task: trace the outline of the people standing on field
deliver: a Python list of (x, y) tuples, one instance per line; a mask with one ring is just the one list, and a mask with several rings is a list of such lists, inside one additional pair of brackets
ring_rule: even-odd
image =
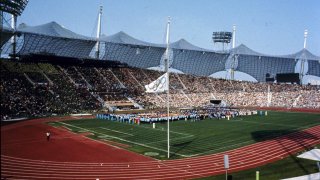
[(50, 139), (50, 134), (51, 136), (50, 132), (48, 132), (46, 133), (47, 141), (51, 140)]

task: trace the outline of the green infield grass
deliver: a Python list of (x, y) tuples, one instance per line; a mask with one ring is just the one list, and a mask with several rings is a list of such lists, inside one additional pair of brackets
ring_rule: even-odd
[[(320, 114), (295, 113), (291, 112), (268, 112), (267, 116), (256, 115), (239, 117), (228, 120), (226, 119), (207, 119), (194, 122), (181, 120), (179, 121), (174, 121), (170, 123), (170, 148), (171, 158), (182, 158), (215, 153), (237, 148), (257, 142), (262, 141), (318, 125), (320, 125)], [(60, 122), (50, 122), (56, 126), (63, 126), (75, 132), (89, 132), (93, 133), (89, 137), (96, 139), (105, 140), (112, 143), (117, 146), (121, 146), (133, 151), (143, 154), (157, 154), (153, 157), (160, 159), (166, 159), (167, 149), (167, 123), (157, 123), (155, 129), (152, 128), (152, 124), (139, 124), (141, 125), (98, 119), (82, 119), (76, 120)]]
[[(295, 177), (300, 176), (302, 176), (319, 172), (316, 162), (311, 160), (298, 158), (296, 156), (299, 154), (295, 154), (288, 157), (282, 160), (273, 163), (243, 171), (231, 173), (228, 175), (233, 177), (228, 179), (239, 180), (255, 180), (256, 178), (256, 172), (259, 171), (259, 178), (262, 180), (276, 180)], [(203, 178), (199, 178), (198, 180), (225, 180), (227, 176), (223, 175), (218, 175), (220, 176), (215, 176)], [(317, 145), (317, 148), (320, 148), (320, 145)]]

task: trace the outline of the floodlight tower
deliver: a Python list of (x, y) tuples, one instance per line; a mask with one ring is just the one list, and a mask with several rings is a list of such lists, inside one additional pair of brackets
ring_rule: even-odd
[[(2, 33), (3, 27), (3, 26), (6, 21), (7, 24), (8, 20), (4, 18), (4, 13), (12, 14), (11, 15), (11, 27), (13, 36), (11, 40), (12, 46), (12, 56), (15, 57), (16, 57), (16, 29), (17, 17), (21, 15), (26, 6), (28, 2), (28, 0), (1, 0), (0, 3), (0, 27), (1, 31), (0, 33)], [(0, 43), (2, 40), (2, 34), (1, 34), (0, 39)], [(1, 49), (0, 52), (1, 54)]]
[(300, 74), (300, 78), (301, 84), (302, 84), (304, 73), (304, 67), (306, 60), (307, 62), (305, 51), (306, 51), (307, 41), (308, 32), (307, 28), (304, 32), (304, 41), (303, 52), (301, 58), (301, 63)]
[(101, 28), (101, 18), (102, 14), (103, 6), (100, 6), (100, 8), (98, 16), (97, 32), (96, 36), (97, 42), (95, 52), (95, 56), (98, 60), (99, 59), (100, 51), (100, 44)]
[(218, 43), (222, 43), (222, 51), (225, 51), (225, 44), (229, 44), (231, 42), (232, 34), (231, 32), (222, 31), (220, 32), (213, 32), (212, 37), (214, 44)]

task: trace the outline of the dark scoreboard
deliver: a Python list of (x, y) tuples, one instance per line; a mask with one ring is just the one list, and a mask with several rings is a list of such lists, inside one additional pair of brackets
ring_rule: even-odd
[(294, 83), (299, 84), (300, 82), (299, 73), (283, 73), (279, 74), (276, 74), (276, 79), (278, 83)]

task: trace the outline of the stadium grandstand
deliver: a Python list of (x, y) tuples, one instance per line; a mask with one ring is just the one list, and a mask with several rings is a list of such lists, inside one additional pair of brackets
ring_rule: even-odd
[[(2, 111), (1, 117), (19, 117), (24, 112), (23, 116), (50, 113), (57, 114), (74, 112), (100, 110), (104, 108), (113, 111), (124, 107), (114, 106), (113, 100), (121, 100), (130, 107), (143, 109), (165, 107), (163, 94), (150, 95), (144, 92), (144, 86), (159, 76), (164, 69), (165, 44), (157, 44), (141, 41), (122, 32), (109, 36), (102, 36), (100, 40), (100, 54), (98, 60), (94, 56), (96, 39), (77, 34), (63, 27), (54, 21), (38, 26), (19, 25), (16, 31), (17, 40), (15, 54), (19, 60), (5, 60), (9, 57), (13, 56), (11, 36), (15, 33), (6, 28), (1, 35), (6, 38), (1, 42), (2, 56), (1, 66), (2, 92), (9, 92), (4, 94), (2, 108), (7, 110)], [(171, 105), (177, 108), (192, 106), (199, 107), (205, 105), (211, 99), (221, 99), (228, 104), (234, 106), (267, 107), (265, 106), (320, 108), (319, 89), (317, 83), (320, 76), (320, 58), (314, 55), (305, 49), (293, 54), (284, 56), (271, 56), (256, 52), (242, 44), (226, 52), (221, 52), (204, 49), (196, 46), (183, 39), (170, 44), (170, 71), (174, 73), (170, 74), (170, 89), (172, 90)], [(300, 73), (302, 78), (310, 77), (305, 85), (279, 83), (266, 83), (266, 75), (274, 76), (285, 73)], [(12, 101), (10, 92), (21, 93), (19, 96), (15, 96), (16, 101), (22, 102), (23, 98), (40, 98), (43, 102), (36, 100), (29, 100), (29, 104), (13, 105), (16, 107), (5, 107)], [(57, 109), (53, 98), (59, 99), (67, 108)], [(267, 103), (268, 85), (272, 96), (271, 103)], [(232, 81), (229, 73), (231, 68), (235, 73)], [(307, 96), (312, 96), (314, 101), (305, 101), (312, 98)], [(73, 93), (64, 92), (64, 87), (69, 87), (65, 90)], [(33, 112), (41, 109), (42, 113)], [(302, 63), (304, 66), (303, 73), (301, 69)], [(11, 84), (17, 81), (22, 83)], [(30, 88), (35, 90), (27, 92)]]

